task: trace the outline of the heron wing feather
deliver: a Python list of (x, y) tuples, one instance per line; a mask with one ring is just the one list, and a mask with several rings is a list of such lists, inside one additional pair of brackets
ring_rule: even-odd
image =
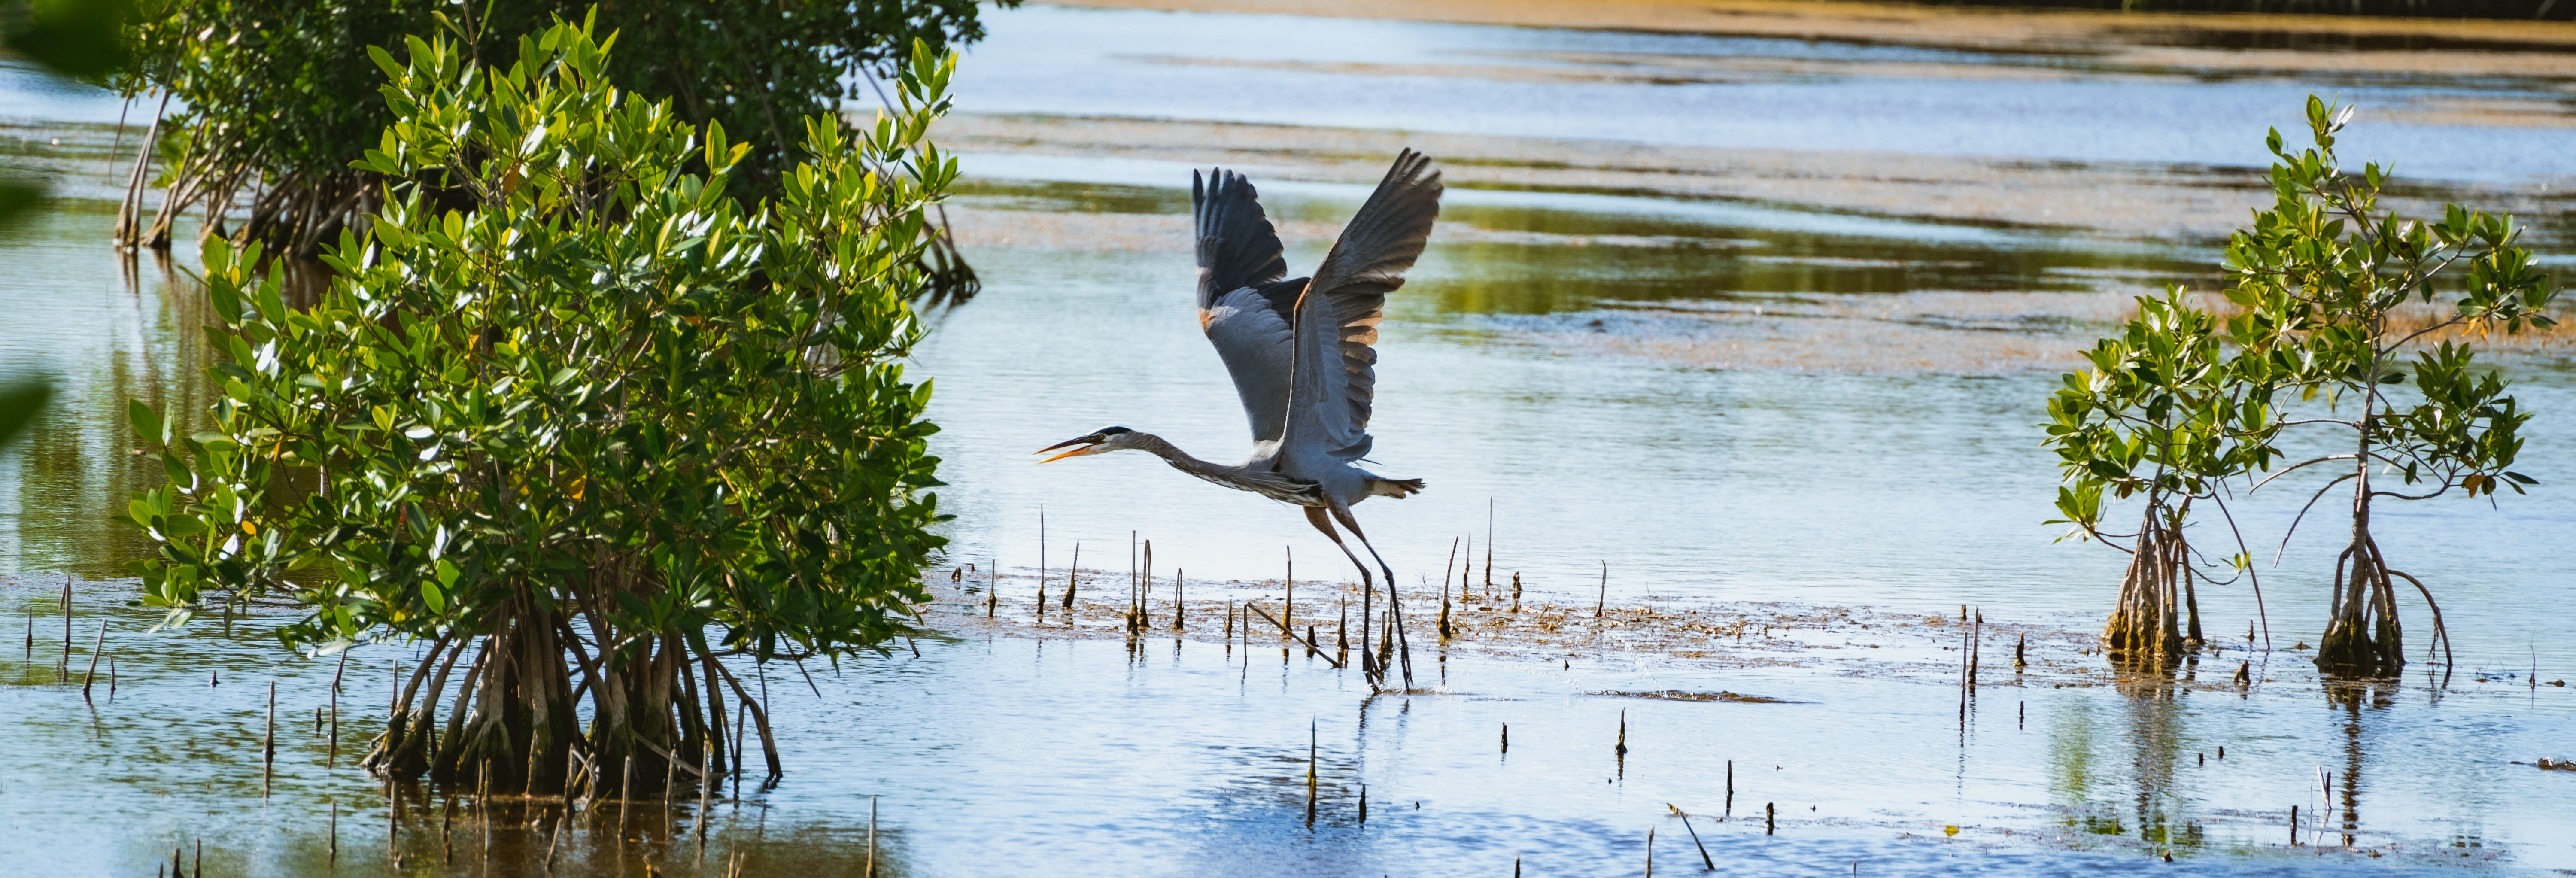
[(1244, 287), (1220, 296), (1203, 311), (1205, 333), (1219, 354), (1235, 384), (1255, 441), (1278, 441), (1283, 435), (1290, 398), (1291, 355), (1294, 349), (1294, 330), (1280, 302), (1292, 302), (1306, 280), (1302, 278), (1270, 284), (1260, 288)]
[(1255, 441), (1277, 441), (1284, 431), (1288, 405), (1294, 330), (1288, 317), (1305, 280), (1281, 281), (1287, 270), (1280, 241), (1257, 200), (1257, 190), (1242, 174), (1213, 168), (1204, 177), (1193, 171), (1194, 246), (1198, 267), (1197, 302), (1202, 329), (1216, 349), (1235, 384)]
[(1290, 444), (1311, 443), (1346, 461), (1367, 455), (1371, 441), (1366, 429), (1373, 413), (1375, 343), (1386, 295), (1404, 284), (1404, 274), (1420, 256), (1437, 216), (1443, 188), (1440, 173), (1427, 157), (1408, 149), (1401, 153), (1370, 197), (1353, 217), (1297, 301), (1295, 316), (1296, 348)]
[(1205, 180), (1193, 171), (1194, 246), (1198, 268), (1198, 305), (1204, 312), (1218, 299), (1244, 287), (1257, 288), (1280, 280), (1287, 274), (1281, 243), (1259, 204), (1255, 187), (1241, 174), (1214, 168)]

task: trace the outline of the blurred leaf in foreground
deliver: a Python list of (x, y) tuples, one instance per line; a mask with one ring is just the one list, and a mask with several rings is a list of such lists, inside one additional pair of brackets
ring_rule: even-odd
[(5, 448), (16, 440), (34, 420), (53, 394), (51, 382), (39, 379), (16, 381), (0, 386), (0, 448)]
[(132, 58), (118, 35), (134, 12), (130, 0), (0, 0), (0, 22), (6, 22), (5, 34), (0, 34), (0, 42), (10, 51), (62, 75), (97, 83), (129, 64)]

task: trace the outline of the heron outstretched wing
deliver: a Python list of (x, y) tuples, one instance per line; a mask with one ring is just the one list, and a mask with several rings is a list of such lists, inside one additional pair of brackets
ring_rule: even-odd
[(1200, 323), (1232, 377), (1256, 442), (1280, 440), (1286, 421), (1294, 331), (1289, 316), (1305, 279), (1281, 280), (1287, 271), (1280, 242), (1259, 205), (1255, 188), (1241, 174), (1217, 169), (1204, 180), (1193, 172), (1193, 198)]
[(1296, 332), (1288, 446), (1311, 443), (1346, 461), (1367, 455), (1371, 442), (1367, 429), (1373, 410), (1377, 331), (1386, 295), (1404, 284), (1403, 274), (1420, 256), (1436, 218), (1443, 189), (1439, 172), (1427, 157), (1408, 149), (1401, 153), (1373, 193), (1354, 216), (1297, 300), (1293, 320)]

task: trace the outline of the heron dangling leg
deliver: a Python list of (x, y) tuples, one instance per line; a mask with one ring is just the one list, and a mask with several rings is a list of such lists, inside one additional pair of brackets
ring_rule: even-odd
[(1367, 567), (1349, 549), (1326, 516), (1326, 510), (1320, 507), (1302, 507), (1310, 524), (1330, 539), (1352, 562), (1363, 578), (1362, 666), (1365, 678), (1374, 686), (1382, 679), (1384, 673), (1377, 665), (1374, 652), (1370, 648), (1371, 599), (1375, 591)]
[[(1409, 639), (1406, 635), (1401, 614), (1401, 606), (1394, 575), (1356, 522), (1347, 505), (1332, 499), (1331, 515), (1354, 534), (1378, 563), (1388, 585), (1390, 597), (1390, 612), (1396, 633), (1397, 645), (1402, 658), (1401, 665), (1407, 689), (1413, 688), (1409, 649)], [(1363, 571), (1364, 581), (1367, 574)]]

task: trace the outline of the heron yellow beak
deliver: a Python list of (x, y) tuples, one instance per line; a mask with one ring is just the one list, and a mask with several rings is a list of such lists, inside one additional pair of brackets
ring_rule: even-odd
[(1104, 441), (1095, 436), (1086, 436), (1060, 443), (1041, 449), (1032, 453), (1041, 454), (1070, 446), (1079, 446), (1039, 461), (1041, 464), (1072, 457), (1101, 453), (1100, 443)]

